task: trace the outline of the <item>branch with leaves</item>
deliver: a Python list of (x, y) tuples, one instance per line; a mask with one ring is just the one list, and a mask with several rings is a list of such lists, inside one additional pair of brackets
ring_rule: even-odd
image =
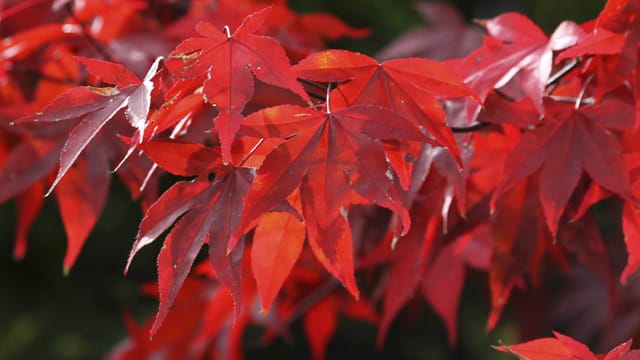
[[(351, 27), (329, 14), (297, 14), (281, 1), (268, 6), (261, 2), (225, 2), (208, 7), (194, 0), (185, 14), (170, 3), (123, 0), (112, 2), (53, 1), (57, 17), (8, 29), (0, 48), (0, 109), (0, 202), (15, 198), (18, 209), (15, 257), (25, 256), (28, 230), (42, 206), (42, 194), (56, 197), (69, 243), (63, 272), (70, 272), (108, 197), (111, 174), (115, 173), (140, 202), (144, 213), (124, 272), (143, 248), (165, 236), (158, 258), (158, 315), (140, 328), (127, 320), (131, 338), (112, 354), (113, 358), (150, 358), (169, 353), (178, 358), (241, 358), (242, 336), (248, 325), (260, 324), (265, 334), (258, 346), (285, 335), (292, 322), (302, 319), (314, 359), (322, 359), (340, 315), (378, 324), (378, 345), (382, 345), (392, 322), (417, 293), (443, 319), (450, 345), (458, 342), (458, 306), (469, 269), (485, 273), (491, 305), (486, 327), (494, 329), (515, 288), (540, 287), (549, 269), (584, 265), (605, 278), (613, 292), (631, 291), (616, 284), (629, 282), (640, 265), (640, 220), (638, 200), (640, 77), (638, 56), (640, 3), (633, 0), (609, 0), (596, 20), (581, 24), (565, 21), (549, 36), (523, 14), (509, 13), (478, 22), (486, 31), (481, 43), (464, 57), (439, 61), (411, 56), (382, 61), (361, 53), (324, 48), (324, 40), (366, 36), (368, 31)], [(523, 359), (546, 359), (558, 354), (596, 359), (585, 346), (558, 333), (555, 338), (498, 348)], [(625, 239), (600, 232), (593, 205), (606, 198), (622, 209), (618, 225)], [(17, 20), (38, 2), (14, 5), (1, 13)], [(170, 173), (176, 181), (161, 193), (159, 179)], [(630, 359), (629, 342), (611, 359)], [(627, 256), (614, 256), (614, 244), (626, 247)], [(208, 260), (195, 261), (203, 246), (208, 249)], [(548, 345), (557, 349), (544, 354), (535, 350)]]

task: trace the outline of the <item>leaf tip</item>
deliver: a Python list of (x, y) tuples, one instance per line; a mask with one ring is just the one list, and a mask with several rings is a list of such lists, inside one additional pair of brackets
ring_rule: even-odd
[(400, 237), (398, 235), (394, 235), (390, 244), (390, 249), (393, 251), (395, 248)]
[(71, 269), (72, 268), (68, 265), (64, 265), (63, 268), (63, 275), (64, 277), (68, 277)]

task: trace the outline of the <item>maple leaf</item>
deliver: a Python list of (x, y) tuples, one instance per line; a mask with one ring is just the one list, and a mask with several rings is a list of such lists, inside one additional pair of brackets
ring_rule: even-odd
[[(586, 34), (577, 24), (567, 21), (560, 24), (549, 39), (527, 16), (516, 13), (506, 13), (492, 19), (481, 22), (489, 34), (485, 39), (483, 46), (470, 54), (466, 58), (458, 60), (451, 60), (447, 62), (464, 80), (475, 92), (483, 102), (492, 90), (504, 86), (519, 74), (519, 83), (523, 91), (533, 102), (539, 113), (543, 114), (543, 101), (544, 91), (551, 73), (553, 62), (553, 52), (564, 49), (575, 44), (583, 38)], [(480, 109), (479, 105), (470, 101), (465, 101), (467, 118), (475, 119)]]
[(159, 329), (189, 272), (197, 254), (204, 243), (208, 240), (210, 260), (218, 279), (231, 292), (238, 312), (241, 305), (240, 272), (240, 263), (243, 251), (243, 242), (227, 251), (228, 240), (239, 221), (242, 207), (242, 198), (246, 192), (254, 176), (249, 168), (235, 168), (219, 174), (211, 183), (202, 180), (191, 182), (182, 181), (175, 184), (160, 197), (148, 210), (140, 225), (139, 231), (129, 257), (125, 271), (129, 268), (132, 259), (139, 250), (152, 242), (175, 222), (176, 224), (166, 238), (158, 259), (160, 306), (156, 320), (151, 330), (151, 336)]
[(433, 138), (430, 142), (446, 147), (461, 164), (459, 152), (453, 134), (445, 122), (446, 115), (437, 99), (466, 96), (473, 97), (473, 92), (453, 73), (440, 63), (428, 59), (411, 58), (392, 60), (381, 63), (374, 59), (362, 54), (341, 50), (328, 50), (313, 54), (296, 64), (293, 69), (300, 78), (323, 82), (346, 82), (335, 89), (331, 99), (331, 106), (336, 108), (352, 105), (376, 105), (383, 106), (396, 112), (416, 125), (425, 129)]
[(631, 344), (631, 340), (626, 341), (603, 355), (595, 355), (589, 350), (587, 346), (579, 342), (568, 336), (553, 331), (555, 338), (542, 338), (514, 345), (494, 347), (495, 349), (512, 354), (519, 359), (540, 360), (568, 360), (572, 359), (589, 360), (595, 360), (599, 359), (610, 360), (630, 360), (637, 359), (640, 355), (640, 351), (636, 350), (630, 351)]
[(538, 339), (523, 343), (514, 345), (496, 347), (498, 350), (510, 353), (520, 359), (543, 360), (567, 360), (575, 358), (587, 360), (596, 360), (595, 355), (584, 345), (570, 338), (558, 333), (554, 332), (555, 338), (546, 338)]
[[(63, 121), (80, 120), (70, 133), (60, 153), (60, 167), (57, 175), (46, 194), (52, 191), (71, 167), (81, 153), (104, 126), (110, 120), (122, 109), (126, 107), (126, 113), (130, 122), (142, 134), (146, 125), (150, 102), (150, 96), (153, 86), (151, 79), (156, 73), (160, 57), (150, 68), (144, 79), (138, 83), (126, 86), (120, 89), (114, 88), (102, 88), (80, 87), (70, 89), (56, 98), (39, 113), (19, 119), (15, 123), (55, 123)], [(118, 64), (111, 64), (103, 69), (97, 64), (98, 60), (81, 59), (81, 61), (90, 64), (89, 69), (96, 71), (96, 76), (111, 81), (111, 72)], [(130, 74), (129, 76), (117, 81), (127, 84), (136, 75)], [(118, 67), (120, 74), (128, 74), (125, 70)]]
[(285, 212), (272, 212), (265, 215), (261, 220), (254, 233), (251, 257), (253, 274), (256, 280), (256, 285), (261, 296), (262, 311), (266, 312), (268, 310), (301, 253), (305, 239), (306, 231), (304, 224), (292, 214)]
[(272, 9), (268, 7), (246, 17), (241, 25), (231, 34), (227, 26), (222, 32), (207, 22), (200, 22), (196, 27), (197, 32), (205, 38), (191, 38), (184, 41), (173, 51), (167, 65), (176, 74), (186, 78), (197, 76), (206, 76), (203, 86), (203, 93), (205, 100), (216, 108), (219, 113), (213, 122), (221, 140), (223, 161), (230, 162), (230, 147), (243, 120), (242, 110), (253, 95), (254, 80), (251, 74), (264, 82), (290, 90), (305, 100), (309, 99), (304, 90), (290, 71), (290, 64), (283, 49), (275, 39), (257, 34)]
[(250, 115), (243, 124), (242, 133), (252, 136), (269, 138), (274, 137), (289, 139), (269, 154), (262, 164), (251, 188), (247, 194), (241, 222), (229, 245), (233, 247), (237, 238), (245, 232), (255, 220), (278, 205), (299, 186), (303, 213), (310, 245), (319, 261), (355, 295), (357, 291), (353, 274), (353, 254), (350, 229), (347, 218), (351, 201), (351, 188), (370, 201), (400, 214), (406, 233), (410, 223), (408, 212), (405, 208), (394, 183), (394, 173), (385, 159), (384, 148), (379, 139), (411, 140), (416, 141), (425, 140), (426, 136), (410, 122), (379, 106), (356, 106), (334, 111), (324, 112), (292, 105), (283, 105), (262, 110)]
[[(534, 130), (526, 133), (511, 153), (505, 163), (502, 179), (494, 194), (491, 207), (495, 209), (495, 201), (503, 192), (540, 169), (540, 200), (549, 230), (555, 236), (560, 218), (584, 170), (599, 185), (627, 199), (632, 199), (630, 182), (626, 167), (621, 158), (622, 151), (619, 141), (608, 129), (622, 129), (631, 127), (634, 121), (629, 112), (624, 110), (625, 102), (612, 99), (604, 99), (600, 104), (590, 107), (586, 106), (576, 110), (571, 106), (553, 101), (545, 102), (546, 110), (546, 122)], [(622, 114), (616, 120), (607, 116), (612, 111)]]

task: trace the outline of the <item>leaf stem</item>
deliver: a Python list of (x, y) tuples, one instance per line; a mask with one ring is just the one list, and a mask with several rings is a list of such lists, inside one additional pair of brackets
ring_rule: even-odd
[(577, 111), (582, 104), (582, 101), (584, 97), (587, 88), (595, 76), (595, 74), (591, 74), (585, 81), (575, 102), (575, 103), (574, 107)]
[(450, 126), (450, 130), (451, 129), (453, 133), (465, 133), (477, 131), (481, 129), (485, 128), (491, 125), (491, 123), (487, 123), (483, 122), (481, 123), (477, 123), (471, 126), (465, 127), (460, 127)]
[(554, 84), (562, 78), (562, 77), (575, 68), (582, 62), (582, 60), (579, 56), (579, 58), (574, 59), (562, 68), (552, 75), (549, 78), (546, 83), (547, 88), (548, 87)]
[[(575, 104), (578, 100), (579, 99), (575, 97), (563, 96), (556, 95), (552, 95), (548, 97), (554, 101), (561, 102)], [(595, 99), (592, 97), (585, 97), (587, 98), (582, 98), (580, 102), (581, 105), (591, 105), (595, 103)]]
[(329, 83), (328, 85), (327, 83), (326, 94), (326, 98), (325, 102), (326, 106), (326, 111), (328, 115), (331, 114), (330, 101), (331, 83)]

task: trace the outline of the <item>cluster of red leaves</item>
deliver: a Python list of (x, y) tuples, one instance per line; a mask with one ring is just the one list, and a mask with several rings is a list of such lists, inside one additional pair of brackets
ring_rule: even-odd
[[(129, 320), (130, 339), (114, 350), (113, 358), (149, 358), (161, 354), (169, 358), (241, 358), (242, 334), (250, 323), (263, 326), (263, 343), (287, 334), (287, 325), (301, 317), (315, 358), (322, 358), (340, 314), (378, 324), (380, 345), (396, 315), (418, 292), (444, 320), (451, 344), (457, 343), (457, 310), (468, 269), (486, 272), (491, 300), (488, 328), (494, 328), (514, 288), (540, 284), (546, 264), (568, 268), (574, 259), (602, 274), (614, 289), (621, 268), (607, 253), (618, 239), (601, 236), (591, 206), (607, 197), (624, 208), (621, 222), (629, 258), (619, 280), (624, 284), (640, 266), (639, 157), (640, 99), (640, 1), (610, 0), (596, 20), (581, 24), (563, 22), (549, 37), (522, 14), (508, 13), (479, 23), (487, 30), (481, 44), (465, 58), (439, 61), (409, 56), (381, 62), (366, 55), (340, 50), (322, 50), (324, 40), (367, 35), (326, 14), (297, 15), (282, 1), (191, 1), (184, 10), (174, 1), (31, 0), (5, 2), (0, 10), (3, 40), (0, 51), (0, 202), (14, 197), (18, 213), (14, 257), (24, 256), (28, 230), (42, 206), (44, 190), (55, 195), (69, 239), (64, 269), (70, 270), (104, 206), (113, 170), (142, 204), (144, 214), (126, 268), (138, 251), (168, 231), (158, 258), (158, 315), (141, 329)], [(596, 358), (586, 347), (558, 334), (555, 338), (503, 348), (523, 358)], [(177, 182), (158, 196), (158, 177), (169, 172)], [(558, 357), (537, 357), (538, 347), (558, 348)], [(206, 243), (210, 259), (194, 267), (195, 259)], [(479, 39), (477, 32), (465, 27), (458, 37)], [(612, 359), (633, 358), (629, 354), (605, 356)]]
[(595, 355), (583, 344), (567, 336), (553, 331), (555, 338), (542, 338), (515, 345), (496, 347), (498, 350), (510, 353), (518, 359), (553, 360), (568, 360), (572, 359), (587, 360), (635, 360), (640, 359), (640, 350), (631, 350), (632, 342), (629, 340), (615, 347), (606, 354)]

